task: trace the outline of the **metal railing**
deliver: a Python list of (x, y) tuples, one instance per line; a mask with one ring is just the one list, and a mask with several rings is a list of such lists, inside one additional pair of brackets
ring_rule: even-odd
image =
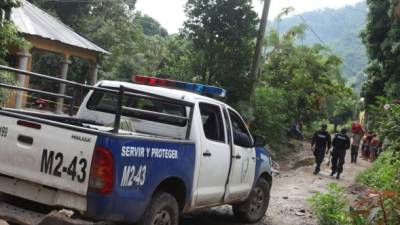
[[(194, 103), (182, 100), (134, 89), (120, 85), (118, 90), (110, 88), (92, 86), (62, 79), (41, 74), (14, 68), (2, 65), (0, 65), (0, 71), (5, 71), (36, 78), (48, 80), (53, 82), (62, 83), (73, 87), (73, 95), (69, 96), (64, 94), (60, 94), (29, 88), (21, 87), (14, 85), (0, 83), (0, 88), (3, 88), (40, 94), (46, 96), (66, 99), (70, 101), (69, 108), (69, 115), (73, 116), (73, 110), (80, 96), (79, 93), (81, 93), (85, 90), (114, 94), (118, 95), (118, 102), (115, 114), (114, 125), (113, 132), (118, 134), (119, 130), (122, 112), (134, 112), (144, 114), (151, 116), (160, 116), (166, 118), (177, 120), (177, 121), (182, 120), (187, 121), (187, 128), (185, 138), (189, 139), (193, 116), (194, 108)], [(189, 115), (186, 117), (142, 109), (123, 106), (123, 99), (125, 96), (129, 96), (158, 101), (180, 106), (189, 107)]]

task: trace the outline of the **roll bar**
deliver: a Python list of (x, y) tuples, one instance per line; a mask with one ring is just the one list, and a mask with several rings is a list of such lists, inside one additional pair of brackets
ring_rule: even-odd
[[(126, 87), (122, 85), (116, 90), (111, 88), (99, 87), (83, 84), (42, 74), (18, 69), (2, 65), (0, 65), (0, 71), (5, 71), (46, 80), (58, 83), (69, 85), (73, 87), (73, 95), (71, 96), (29, 88), (21, 87), (4, 83), (0, 83), (0, 88), (10, 89), (15, 90), (41, 94), (47, 96), (61, 98), (70, 100), (69, 109), (69, 115), (72, 116), (74, 108), (79, 97), (79, 93), (85, 90), (92, 90), (98, 92), (116, 94), (118, 97), (117, 109), (115, 115), (113, 132), (118, 134), (122, 112), (126, 111), (133, 112), (139, 112), (143, 114), (161, 116), (171, 119), (182, 120), (188, 121), (188, 123), (185, 138), (189, 140), (191, 126), (192, 124), (194, 108), (194, 103), (178, 99), (168, 97), (160, 95)], [(190, 109), (189, 116), (187, 117), (178, 116), (166, 113), (155, 112), (153, 111), (123, 106), (123, 98), (126, 96), (130, 96), (153, 100), (160, 101), (175, 105), (189, 107)]]

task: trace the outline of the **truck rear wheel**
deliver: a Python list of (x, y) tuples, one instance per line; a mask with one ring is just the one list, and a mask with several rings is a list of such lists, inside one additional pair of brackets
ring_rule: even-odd
[(179, 221), (179, 208), (177, 203), (174, 197), (169, 194), (164, 192), (160, 192), (155, 194), (152, 199), (145, 212), (139, 225), (178, 225)]
[(262, 219), (265, 214), (269, 204), (270, 194), (270, 186), (268, 182), (264, 178), (260, 178), (257, 182), (252, 191), (249, 197), (246, 201), (242, 203), (237, 205), (233, 205), (233, 212), (238, 218), (244, 222), (249, 223), (253, 223), (258, 221)]

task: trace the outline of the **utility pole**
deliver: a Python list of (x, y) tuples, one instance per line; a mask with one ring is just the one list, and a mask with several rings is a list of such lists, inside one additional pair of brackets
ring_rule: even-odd
[(263, 41), (264, 39), (266, 30), (267, 22), (269, 11), (271, 0), (264, 0), (263, 10), (259, 29), (257, 39), (254, 57), (253, 60), (250, 76), (252, 84), (252, 92), (254, 93), (258, 77), (260, 60)]

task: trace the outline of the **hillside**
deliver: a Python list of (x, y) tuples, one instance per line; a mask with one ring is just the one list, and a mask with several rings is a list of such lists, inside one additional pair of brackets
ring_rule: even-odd
[[(367, 62), (366, 50), (359, 37), (359, 33), (365, 26), (367, 11), (367, 6), (365, 2), (361, 2), (353, 6), (348, 6), (337, 9), (327, 9), (308, 12), (301, 14), (307, 23), (321, 39), (325, 43), (329, 46), (334, 53), (342, 57), (344, 62), (343, 71), (347, 80), (349, 85), (351, 85), (358, 91), (363, 80), (364, 79), (362, 74)], [(294, 15), (283, 19), (278, 25), (276, 20), (272, 23), (273, 28), (278, 30), (282, 33), (286, 31), (292, 26), (304, 23), (302, 19), (299, 15)], [(310, 29), (307, 29), (305, 39), (300, 42), (307, 45), (320, 42), (316, 36)]]

